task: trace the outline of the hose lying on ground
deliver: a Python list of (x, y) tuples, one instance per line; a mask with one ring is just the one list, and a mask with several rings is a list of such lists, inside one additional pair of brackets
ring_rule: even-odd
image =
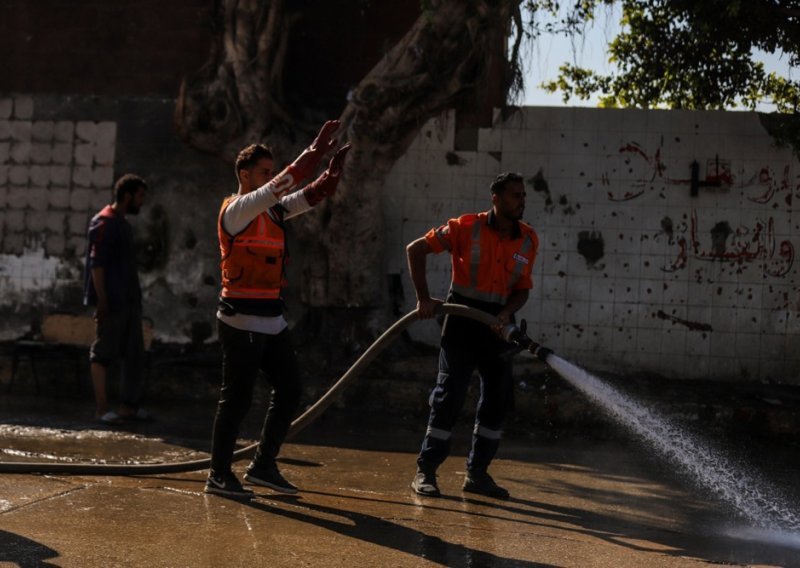
[[(104, 464), (41, 462), (0, 462), (0, 473), (35, 473), (99, 475), (146, 475), (193, 471), (210, 468), (210, 458), (162, 464)], [(412, 323), (418, 319), (417, 311), (413, 310), (401, 318), (383, 333), (326, 393), (291, 424), (287, 438), (294, 436), (318, 418), (370, 363), (383, 350)], [(442, 304), (436, 314), (450, 314), (470, 318), (489, 325), (498, 323), (497, 318), (480, 310), (457, 304)], [(237, 450), (234, 454), (234, 461), (250, 457), (255, 450), (257, 443)]]

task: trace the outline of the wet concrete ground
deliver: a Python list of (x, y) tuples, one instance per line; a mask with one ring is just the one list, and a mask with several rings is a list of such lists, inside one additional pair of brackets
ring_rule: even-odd
[[(286, 476), (302, 488), (299, 495), (286, 497), (256, 487), (257, 498), (248, 504), (203, 494), (205, 471), (146, 477), (115, 477), (0, 474), (0, 566), (439, 566), (687, 566), (706, 566), (710, 563), (769, 566), (800, 566), (800, 535), (748, 534), (745, 523), (724, 506), (672, 474), (669, 464), (627, 441), (590, 441), (573, 437), (549, 441), (519, 438), (505, 441), (491, 473), (513, 493), (509, 502), (461, 493), (466, 431), (454, 442), (454, 454), (440, 470), (441, 499), (419, 498), (409, 488), (423, 424), (386, 424), (370, 418), (347, 422), (328, 415), (283, 448), (281, 468)], [(189, 460), (205, 456), (213, 406), (180, 404), (155, 408), (158, 420), (114, 430), (86, 421), (92, 409), (87, 402), (3, 395), (0, 407), (0, 461), (81, 460), (134, 461)], [(790, 476), (779, 460), (768, 466)], [(235, 464), (241, 476), (247, 461)]]

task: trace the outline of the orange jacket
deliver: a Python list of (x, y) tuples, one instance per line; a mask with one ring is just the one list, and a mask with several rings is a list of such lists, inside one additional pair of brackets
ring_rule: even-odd
[(284, 230), (278, 219), (273, 218), (271, 211), (263, 212), (251, 222), (243, 231), (236, 235), (229, 235), (222, 226), (223, 213), (235, 195), (223, 200), (218, 219), (218, 233), (221, 255), (222, 297), (234, 299), (275, 300), (280, 298), (281, 288), (286, 284), (284, 274), (285, 250), (285, 241)]
[(496, 229), (493, 211), (464, 215), (428, 232), (424, 237), (435, 254), (448, 249), (452, 258), (452, 279), (451, 290), (462, 296), (476, 300), (504, 305), (513, 291), (532, 288), (531, 274), (539, 243), (535, 231), (523, 222), (518, 223), (511, 238), (502, 238)]

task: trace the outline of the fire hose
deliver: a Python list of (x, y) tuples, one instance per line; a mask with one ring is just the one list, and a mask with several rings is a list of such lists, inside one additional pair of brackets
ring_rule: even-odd
[[(0, 462), (0, 473), (78, 474), (89, 475), (146, 475), (193, 471), (210, 468), (210, 457), (196, 460), (158, 464), (107, 464), (85, 463), (29, 462)], [(418, 318), (417, 310), (413, 310), (398, 320), (379, 337), (344, 374), (341, 378), (328, 389), (319, 399), (291, 424), (287, 439), (297, 434), (317, 419), (373, 360), (381, 352)], [(503, 338), (513, 346), (512, 354), (526, 349), (544, 361), (550, 352), (527, 337), (524, 325), (507, 324), (503, 329)], [(500, 321), (494, 316), (480, 310), (457, 304), (441, 304), (436, 313), (440, 315), (453, 315), (469, 318), (488, 325), (495, 325)], [(257, 446), (253, 443), (234, 452), (234, 461), (251, 457)]]

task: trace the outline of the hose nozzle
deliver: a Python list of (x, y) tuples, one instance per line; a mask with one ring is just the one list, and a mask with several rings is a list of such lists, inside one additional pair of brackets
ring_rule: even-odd
[(501, 332), (501, 336), (506, 342), (514, 344), (518, 344), (525, 338), (525, 334), (516, 324), (512, 323), (508, 323), (502, 328)]
[(552, 354), (551, 350), (537, 343), (527, 336), (527, 325), (525, 320), (522, 319), (519, 326), (513, 323), (509, 323), (504, 326), (501, 331), (501, 335), (504, 340), (514, 346), (505, 356), (511, 356), (527, 349), (529, 352), (542, 361), (546, 361), (547, 357)]

